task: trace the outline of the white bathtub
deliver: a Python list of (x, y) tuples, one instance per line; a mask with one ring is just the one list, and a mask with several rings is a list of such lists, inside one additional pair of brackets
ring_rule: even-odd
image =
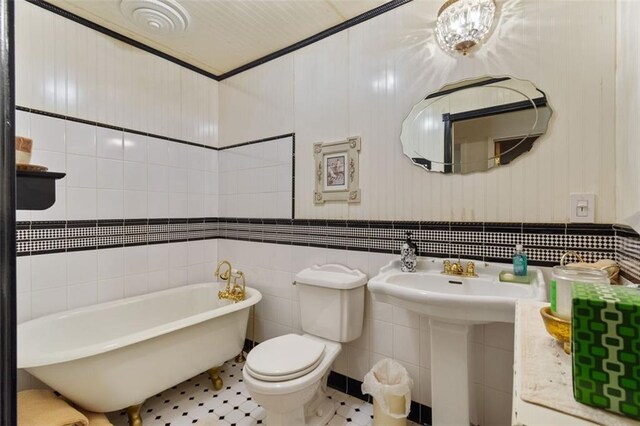
[(257, 290), (246, 287), (246, 300), (233, 304), (218, 300), (218, 283), (201, 283), (54, 314), (18, 325), (18, 368), (22, 368), (85, 409), (97, 412), (110, 412), (141, 403), (147, 398), (211, 368), (219, 365), (239, 354), (243, 348), (250, 307), (258, 302), (262, 296)]

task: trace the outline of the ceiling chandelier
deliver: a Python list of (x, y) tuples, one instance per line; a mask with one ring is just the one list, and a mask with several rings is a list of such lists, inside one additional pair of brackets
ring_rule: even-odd
[(480, 43), (488, 34), (492, 26), (496, 8), (494, 0), (447, 0), (439, 10), (436, 25), (436, 38), (443, 50), (454, 53), (457, 52), (467, 55), (469, 49)]

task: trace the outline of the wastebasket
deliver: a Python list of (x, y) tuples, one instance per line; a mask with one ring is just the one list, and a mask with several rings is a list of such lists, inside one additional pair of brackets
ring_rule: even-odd
[(365, 375), (362, 387), (362, 393), (373, 396), (374, 422), (374, 426), (397, 426), (406, 425), (406, 419), (410, 411), (412, 380), (409, 376), (407, 370), (399, 363), (391, 359), (383, 359), (376, 363), (370, 371)]

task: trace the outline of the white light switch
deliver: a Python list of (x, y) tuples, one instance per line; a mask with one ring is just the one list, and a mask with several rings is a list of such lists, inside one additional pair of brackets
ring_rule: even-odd
[(575, 223), (594, 223), (595, 219), (595, 194), (591, 193), (570, 193), (570, 222)]

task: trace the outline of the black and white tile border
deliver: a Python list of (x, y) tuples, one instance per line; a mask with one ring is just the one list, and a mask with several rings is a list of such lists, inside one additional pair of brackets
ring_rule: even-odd
[(561, 256), (567, 250), (577, 250), (589, 263), (604, 258), (614, 258), (620, 262), (629, 277), (640, 277), (640, 237), (629, 228), (607, 224), (575, 225), (571, 224), (481, 223), (381, 221), (343, 221), (325, 220), (238, 218), (181, 218), (177, 219), (152, 219), (40, 222), (19, 222), (17, 226), (18, 256), (72, 251), (189, 241), (215, 238), (338, 249), (387, 253), (397, 253), (406, 231), (411, 230), (421, 255), (432, 257), (463, 257), (486, 261), (509, 262), (516, 243), (523, 243), (532, 265), (551, 266), (558, 264)]
[(618, 225), (614, 226), (617, 236), (616, 245), (616, 260), (619, 264), (624, 277), (633, 282), (640, 283), (640, 235), (631, 228), (626, 226)]

